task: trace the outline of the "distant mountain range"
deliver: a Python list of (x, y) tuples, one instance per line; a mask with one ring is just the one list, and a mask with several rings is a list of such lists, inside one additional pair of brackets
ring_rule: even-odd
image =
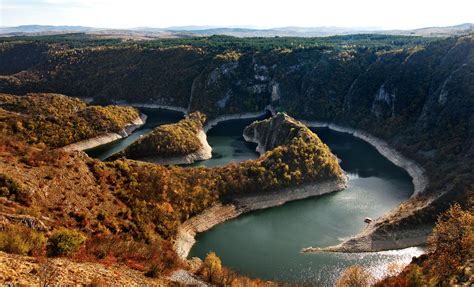
[(285, 27), (265, 29), (233, 27), (193, 26), (179, 26), (163, 28), (140, 27), (127, 29), (120, 29), (100, 28), (80, 26), (61, 26), (39, 25), (25, 25), (13, 27), (0, 27), (0, 36), (7, 36), (34, 35), (49, 35), (71, 33), (85, 33), (105, 36), (109, 35), (114, 36), (138, 38), (155, 38), (196, 36), (227, 35), (238, 37), (315, 37), (367, 33), (378, 34), (401, 35), (408, 35), (441, 37), (474, 33), (474, 23), (465, 23), (459, 25), (443, 27), (430, 27), (408, 30), (383, 30), (375, 28), (352, 28), (327, 26), (319, 27)]

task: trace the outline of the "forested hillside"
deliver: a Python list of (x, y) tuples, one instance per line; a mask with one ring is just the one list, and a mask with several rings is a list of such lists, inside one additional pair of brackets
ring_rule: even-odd
[[(275, 147), (257, 159), (215, 168), (165, 166), (126, 159), (104, 162), (89, 157), (83, 152), (70, 152), (56, 148), (46, 140), (38, 143), (27, 142), (8, 129), (0, 129), (0, 216), (1, 222), (0, 251), (14, 254), (34, 256), (34, 263), (41, 263), (42, 258), (65, 257), (78, 262), (99, 262), (106, 266), (117, 264), (140, 271), (140, 275), (164, 279), (173, 271), (179, 268), (206, 273), (206, 261), (197, 264), (198, 269), (190, 267), (177, 256), (172, 244), (180, 224), (215, 204), (231, 202), (236, 196), (263, 194), (270, 192), (287, 192), (284, 188), (312, 184), (335, 182), (345, 185), (346, 178), (335, 157), (318, 136), (298, 123), (298, 132), (289, 135), (282, 145)], [(203, 278), (217, 284), (232, 282), (238, 286), (258, 286), (271, 284), (238, 276), (225, 268), (219, 274)], [(58, 95), (48, 95), (49, 100), (58, 103), (52, 108), (70, 109), (85, 104), (77, 100)], [(38, 99), (33, 96), (16, 98), (25, 103), (24, 108), (33, 108)], [(3, 104), (16, 97), (6, 95), (1, 99)], [(9, 118), (0, 118), (0, 125), (4, 127)], [(197, 121), (203, 119), (202, 114), (196, 112)], [(24, 279), (18, 275), (11, 280)], [(90, 283), (85, 277), (81, 283)], [(17, 103), (16, 110), (22, 110)]]
[[(400, 226), (416, 228), (421, 225), (433, 225), (438, 212), (447, 209), (449, 203), (456, 201), (463, 203), (472, 190), (473, 180), (472, 172), (474, 127), (474, 35), (439, 39), (377, 35), (354, 35), (320, 38), (238, 38), (220, 36), (143, 41), (95, 40), (87, 35), (73, 34), (69, 35), (29, 38), (3, 38), (0, 51), (0, 85), (0, 91), (21, 94), (33, 91), (65, 93), (72, 96), (92, 98), (98, 103), (124, 102), (166, 104), (202, 111), (211, 118), (218, 115), (263, 110), (269, 103), (278, 110), (284, 110), (299, 118), (332, 122), (364, 130), (387, 141), (394, 147), (423, 166), (430, 180), (425, 202), (422, 195), (418, 200), (404, 204), (408, 210), (422, 202), (428, 204), (417, 212), (406, 214), (381, 227), (381, 233), (398, 230)], [(13, 62), (11, 58), (23, 58)]]
[(57, 94), (50, 94), (32, 93), (22, 97), (6, 94), (0, 94), (0, 129), (2, 133), (33, 144), (45, 144), (51, 147), (60, 147), (91, 138), (110, 132), (120, 133), (135, 120), (139, 119), (139, 112), (135, 109), (130, 107), (108, 106), (98, 106), (88, 105), (79, 99)]

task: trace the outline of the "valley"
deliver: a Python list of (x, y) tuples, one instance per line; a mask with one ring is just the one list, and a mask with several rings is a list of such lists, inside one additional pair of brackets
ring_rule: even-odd
[[(369, 266), (382, 279), (383, 267), (392, 262), (409, 263), (411, 257), (425, 252), (413, 246), (425, 245), (439, 215), (456, 203), (469, 210), (472, 193), (473, 125), (474, 40), (472, 35), (443, 38), (430, 38), (378, 35), (350, 35), (321, 38), (238, 38), (218, 36), (137, 41), (99, 40), (77, 33), (56, 36), (20, 37), (1, 38), (0, 46), (0, 96), (2, 144), (1, 182), (6, 195), (2, 197), (1, 212), (11, 214), (45, 215), (46, 239), (62, 227), (85, 233), (87, 246), (73, 259), (81, 262), (102, 261), (108, 258), (161, 279), (182, 268), (204, 280), (208, 252), (216, 251), (224, 266), (238, 270), (239, 276), (226, 269), (211, 282), (235, 277), (255, 286), (275, 283), (250, 279), (246, 276), (279, 282), (320, 282), (327, 285), (334, 284), (343, 269), (354, 264)], [(147, 252), (141, 255), (103, 251), (107, 242), (116, 242), (116, 246), (135, 244)], [(187, 157), (205, 146), (206, 156), (192, 156), (192, 160), (177, 161), (175, 156)], [(161, 165), (141, 161), (159, 153)], [(204, 260), (186, 260), (188, 253)], [(364, 223), (365, 216), (373, 219), (368, 225)], [(31, 255), (37, 251), (30, 250), (21, 255)]]

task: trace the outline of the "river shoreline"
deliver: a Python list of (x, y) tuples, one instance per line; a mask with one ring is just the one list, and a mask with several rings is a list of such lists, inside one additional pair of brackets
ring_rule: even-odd
[(144, 161), (157, 164), (164, 165), (192, 164), (196, 161), (205, 160), (212, 158), (212, 148), (208, 143), (206, 134), (202, 128), (196, 135), (201, 145), (200, 149), (195, 152), (185, 155), (181, 156), (167, 157), (159, 157), (155, 156), (140, 158), (135, 159), (137, 160)]
[(180, 258), (186, 259), (195, 241), (196, 234), (206, 231), (219, 224), (248, 212), (279, 206), (291, 201), (298, 200), (321, 195), (342, 190), (347, 187), (347, 178), (317, 183), (310, 183), (295, 187), (281, 189), (277, 191), (264, 193), (256, 195), (243, 196), (234, 198), (230, 204), (225, 204), (219, 203), (205, 210), (198, 215), (191, 218), (186, 221), (179, 227), (174, 246), (176, 252)]
[(176, 106), (168, 105), (153, 104), (135, 103), (129, 103), (115, 102), (114, 104), (121, 106), (131, 106), (137, 108), (160, 109), (178, 112), (182, 112), (185, 116), (188, 112), (188, 109), (186, 108)]
[(130, 135), (134, 131), (140, 127), (145, 124), (147, 117), (145, 114), (141, 114), (138, 118), (133, 121), (125, 126), (119, 133), (108, 133), (74, 143), (65, 146), (60, 149), (67, 151), (81, 151), (94, 148), (126, 137)]
[(395, 165), (407, 171), (411, 178), (414, 186), (414, 191), (412, 197), (419, 194), (423, 193), (428, 183), (428, 181), (424, 169), (415, 162), (407, 158), (393, 148), (386, 142), (363, 131), (334, 124), (325, 122), (299, 120), (309, 127), (318, 128), (328, 128), (337, 132), (346, 133), (363, 140), (376, 148), (376, 150)]
[[(403, 229), (390, 233), (382, 232), (380, 227), (384, 226), (395, 220), (402, 218), (411, 214), (415, 211), (428, 206), (429, 201), (409, 210), (403, 210), (398, 206), (370, 223), (369, 225), (358, 234), (338, 245), (321, 248), (317, 247), (308, 247), (303, 249), (302, 252), (306, 253), (326, 251), (327, 252), (345, 252), (349, 253), (360, 252), (369, 252), (391, 250), (424, 245), (431, 230), (431, 226), (421, 226), (414, 229)], [(363, 131), (325, 122), (313, 121), (306, 121), (302, 120), (303, 123), (310, 127), (324, 127), (335, 131), (349, 134), (363, 140), (371, 145), (382, 155), (395, 165), (405, 170), (411, 176), (414, 187), (414, 191), (409, 199), (416, 199), (418, 195), (423, 194), (428, 184), (428, 179), (423, 168), (394, 149), (386, 142)]]

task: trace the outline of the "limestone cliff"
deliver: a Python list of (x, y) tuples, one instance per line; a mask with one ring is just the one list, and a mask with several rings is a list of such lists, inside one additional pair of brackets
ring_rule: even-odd
[(305, 130), (305, 132), (310, 132), (305, 125), (284, 113), (279, 113), (275, 116), (265, 120), (255, 122), (245, 128), (243, 134), (246, 141), (257, 143), (256, 151), (262, 154), (279, 146), (288, 144), (298, 133), (301, 130)]

